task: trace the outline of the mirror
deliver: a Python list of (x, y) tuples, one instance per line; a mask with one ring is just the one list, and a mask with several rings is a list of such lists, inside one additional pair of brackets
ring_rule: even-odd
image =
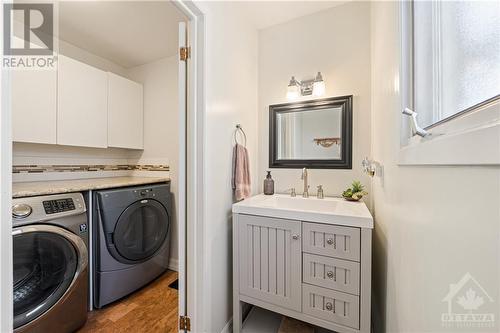
[(270, 105), (270, 167), (275, 168), (324, 168), (351, 169), (352, 149), (352, 96), (343, 96), (324, 99), (274, 105)]

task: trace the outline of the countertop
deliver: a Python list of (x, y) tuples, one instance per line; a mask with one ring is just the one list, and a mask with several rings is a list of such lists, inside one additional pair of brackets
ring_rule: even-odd
[(26, 182), (17, 182), (13, 183), (12, 188), (13, 198), (42, 195), (45, 195), (93, 190), (131, 186), (155, 183), (169, 182), (171, 178), (165, 177), (104, 177), (102, 178), (95, 178), (64, 180), (48, 181)]

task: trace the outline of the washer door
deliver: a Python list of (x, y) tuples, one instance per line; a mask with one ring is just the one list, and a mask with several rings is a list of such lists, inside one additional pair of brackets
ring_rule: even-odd
[(161, 248), (168, 234), (170, 221), (167, 211), (161, 203), (155, 200), (148, 199), (135, 202), (126, 208), (120, 216), (116, 224), (113, 235), (114, 247), (118, 255), (116, 259), (124, 263), (136, 263), (144, 261), (150, 258)]
[(79, 237), (61, 228), (50, 226), (42, 225), (38, 226), (30, 226), (13, 229), (13, 262), (14, 274), (13, 278), (14, 322), (14, 329), (34, 320), (48, 310), (62, 298), (82, 269), (86, 267), (87, 251), (83, 242)]

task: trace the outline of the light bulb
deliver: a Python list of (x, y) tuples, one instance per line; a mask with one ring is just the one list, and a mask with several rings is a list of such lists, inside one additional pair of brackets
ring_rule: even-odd
[(294, 77), (292, 75), (292, 77), (287, 88), (287, 93), (286, 95), (287, 99), (291, 100), (296, 99), (300, 96), (300, 89)]
[(313, 95), (316, 96), (321, 96), (325, 94), (325, 91), (326, 89), (324, 81), (319, 81), (321, 82), (314, 82), (313, 85)]
[(313, 84), (313, 95), (316, 96), (321, 96), (325, 94), (326, 88), (325, 83), (320, 72), (318, 72)]

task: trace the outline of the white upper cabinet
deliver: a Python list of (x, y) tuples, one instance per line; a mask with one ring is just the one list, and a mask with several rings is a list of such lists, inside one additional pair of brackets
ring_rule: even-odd
[(108, 124), (107, 128), (108, 132), (108, 146), (122, 148), (143, 149), (143, 85), (112, 73), (108, 73)]
[(64, 56), (58, 55), (58, 73), (57, 96), (58, 103), (57, 118), (57, 144), (91, 147), (107, 148), (107, 73), (103, 71), (88, 65)]
[(56, 90), (57, 70), (14, 70), (11, 73), (12, 115), (13, 141), (49, 144), (56, 144)]
[(13, 141), (49, 144), (56, 144), (56, 98), (57, 68), (51, 70), (11, 70), (11, 90)]

